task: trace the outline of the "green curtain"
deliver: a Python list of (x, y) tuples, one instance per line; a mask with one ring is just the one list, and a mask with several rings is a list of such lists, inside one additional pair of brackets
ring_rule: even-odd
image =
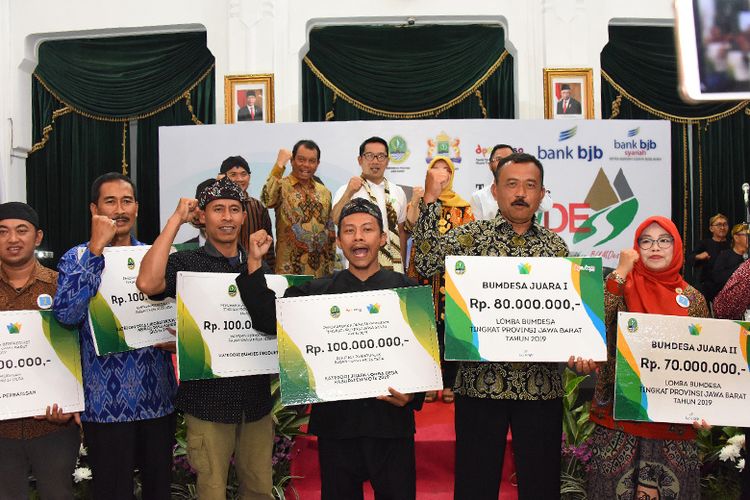
[[(686, 104), (679, 98), (677, 61), (673, 29), (668, 27), (610, 26), (610, 40), (601, 53), (602, 82), (601, 98), (602, 118), (629, 119), (665, 119), (671, 121), (672, 143), (672, 218), (682, 233), (687, 252), (702, 238), (707, 236), (707, 218), (719, 211), (725, 214), (733, 221), (744, 221), (744, 206), (740, 189), (742, 183), (750, 180), (748, 165), (750, 158), (750, 102), (737, 102), (702, 104)], [(653, 195), (659, 195), (655, 188)]]
[(302, 101), (304, 121), (433, 118), (514, 118), (513, 57), (505, 51), (503, 27), (483, 25), (427, 25), (423, 26), (343, 26), (316, 28), (310, 32), (310, 49), (302, 63)]
[(137, 195), (140, 205), (137, 233), (140, 239), (150, 243), (159, 231), (158, 166), (158, 126), (215, 123), (214, 59), (206, 46), (206, 32), (145, 36), (53, 41), (43, 43), (39, 50), (39, 62), (32, 79), (32, 138), (34, 143), (27, 160), (27, 201), (39, 212), (41, 225), (45, 232), (44, 248), (54, 251), (56, 261), (69, 247), (88, 239), (90, 222), (89, 209), (91, 183), (98, 175), (113, 171), (130, 173), (130, 150), (129, 121), (138, 120)]

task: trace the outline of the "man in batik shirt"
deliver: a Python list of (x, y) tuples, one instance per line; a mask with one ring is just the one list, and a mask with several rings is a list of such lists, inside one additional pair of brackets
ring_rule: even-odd
[[(276, 274), (305, 274), (320, 277), (328, 276), (332, 273), (335, 256), (335, 232), (331, 214), (331, 193), (314, 174), (320, 163), (320, 150), (317, 144), (310, 140), (300, 140), (294, 146), (291, 153), (284, 149), (280, 150), (275, 165), (271, 171), (261, 194), (261, 201), (266, 207), (275, 209), (277, 242), (275, 270)], [(282, 178), (287, 162), (291, 159), (292, 171), (290, 175)]]

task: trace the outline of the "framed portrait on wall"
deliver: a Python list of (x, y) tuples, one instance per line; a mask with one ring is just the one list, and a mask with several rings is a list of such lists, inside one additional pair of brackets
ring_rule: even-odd
[(592, 68), (545, 68), (543, 72), (544, 80), (544, 97), (545, 119), (594, 119), (594, 113)]
[(255, 75), (226, 75), (224, 80), (225, 108), (225, 123), (230, 124), (241, 122), (258, 122), (273, 123), (275, 119), (274, 104), (274, 74), (257, 74)]

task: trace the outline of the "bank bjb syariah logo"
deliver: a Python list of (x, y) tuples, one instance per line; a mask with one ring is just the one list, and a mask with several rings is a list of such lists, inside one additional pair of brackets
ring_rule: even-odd
[(135, 266), (134, 258), (128, 257), (127, 262), (127, 266), (129, 270), (134, 270)]
[(460, 142), (460, 138), (451, 138), (444, 131), (437, 135), (435, 139), (428, 139), (427, 142), (428, 147), (426, 159), (426, 163), (431, 162), (435, 156), (442, 156), (449, 157), (453, 163), (461, 163)]
[(16, 334), (20, 333), (22, 324), (18, 322), (14, 322), (16, 323), (9, 323), (7, 326), (8, 333), (12, 334)]
[(617, 159), (635, 159), (633, 160), (646, 159), (655, 160), (659, 158), (648, 157), (649, 153), (657, 148), (657, 143), (654, 139), (640, 137), (640, 127), (627, 130), (627, 139), (613, 139), (613, 147), (617, 152), (621, 152), (624, 156), (614, 158)]
[(404, 163), (409, 158), (410, 154), (406, 140), (401, 135), (393, 136), (388, 143), (390, 161), (396, 164)]
[(601, 167), (583, 203), (595, 212), (587, 218), (573, 235), (573, 244), (595, 237), (594, 247), (602, 245), (617, 237), (632, 223), (638, 211), (639, 203), (632, 190), (621, 168), (612, 183)]
[(341, 312), (340, 308), (338, 306), (334, 305), (330, 307), (330, 314), (332, 318), (337, 318), (340, 316)]
[(230, 284), (228, 288), (228, 295), (231, 297), (235, 297), (237, 294), (237, 288), (235, 284)]

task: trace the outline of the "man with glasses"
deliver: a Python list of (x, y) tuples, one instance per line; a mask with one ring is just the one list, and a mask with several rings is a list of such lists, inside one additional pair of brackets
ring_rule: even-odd
[(402, 188), (385, 178), (385, 174), (389, 161), (389, 153), (387, 141), (379, 137), (370, 137), (360, 145), (359, 150), (358, 162), (362, 170), (361, 175), (353, 177), (349, 180), (348, 184), (339, 188), (333, 198), (332, 218), (337, 221), (345, 204), (354, 198), (368, 199), (379, 207), (382, 214), (386, 215), (385, 226), (385, 231), (387, 235), (387, 243), (380, 248), (379, 259), (381, 267), (399, 272), (404, 272), (404, 267), (407, 236), (404, 227), (406, 216), (406, 197)]
[[(285, 149), (279, 151), (276, 163), (271, 171), (261, 194), (261, 201), (266, 207), (275, 209), (277, 242), (275, 269), (276, 274), (299, 274), (312, 275), (317, 278), (332, 275), (335, 255), (335, 228), (331, 216), (331, 193), (315, 175), (320, 162), (320, 147), (312, 140), (300, 140), (294, 146), (291, 152)], [(287, 164), (291, 159), (292, 171), (290, 175), (282, 177)]]
[(712, 237), (701, 240), (693, 251), (686, 257), (686, 266), (692, 266), (695, 274), (697, 273), (692, 281), (698, 284), (697, 288), (705, 295), (710, 285), (714, 263), (721, 252), (728, 249), (730, 245), (727, 237), (729, 230), (728, 218), (720, 212), (709, 219), (709, 230)]

